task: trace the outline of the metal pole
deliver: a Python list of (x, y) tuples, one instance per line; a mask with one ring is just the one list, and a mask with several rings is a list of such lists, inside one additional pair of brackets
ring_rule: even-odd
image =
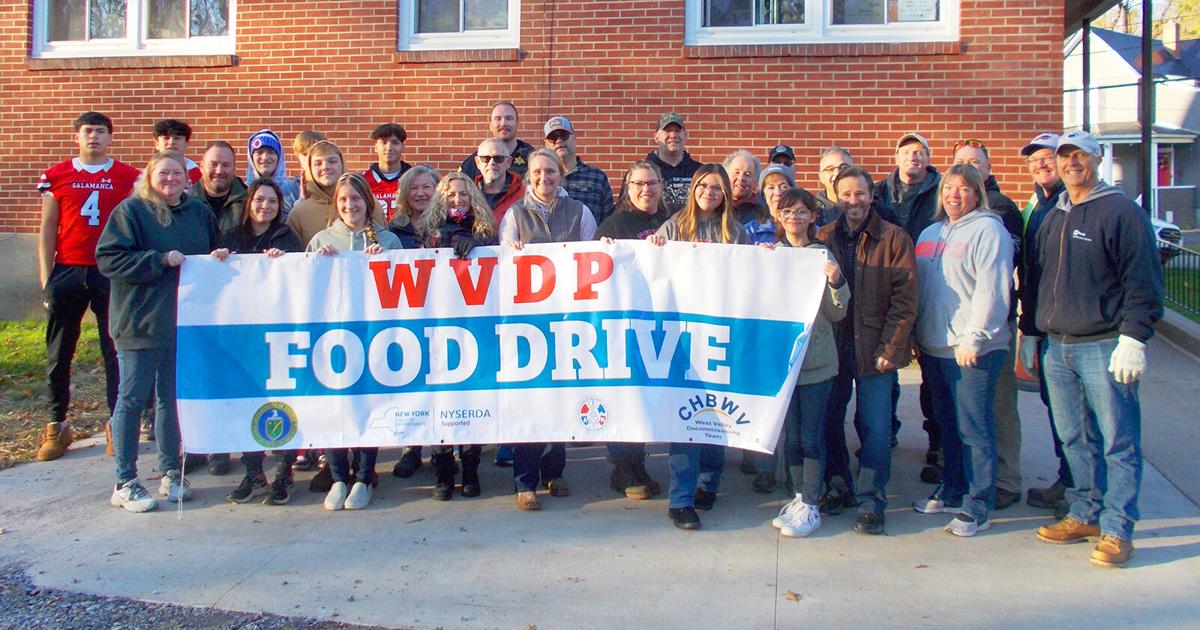
[(1139, 178), (1143, 209), (1152, 214), (1154, 205), (1152, 177), (1155, 173), (1155, 165), (1151, 163), (1153, 156), (1154, 93), (1153, 58), (1153, 0), (1142, 0), (1141, 81), (1139, 96), (1139, 121), (1141, 129), (1141, 158), (1139, 166)]
[(1082, 107), (1081, 126), (1084, 131), (1091, 132), (1091, 48), (1090, 44), (1091, 28), (1091, 23), (1090, 19), (1085, 19), (1082, 24)]

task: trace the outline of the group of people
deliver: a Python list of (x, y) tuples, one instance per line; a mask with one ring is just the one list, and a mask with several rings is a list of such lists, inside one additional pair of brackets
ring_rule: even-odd
[[(1099, 178), (1101, 147), (1088, 132), (1041, 133), (1022, 149), (1034, 189), (1023, 209), (999, 191), (984, 141), (970, 138), (955, 143), (951, 165), (942, 173), (932, 165), (929, 141), (916, 132), (903, 135), (895, 144), (895, 169), (879, 181), (841, 146), (820, 153), (815, 192), (797, 186), (795, 151), (783, 144), (770, 149), (766, 166), (749, 150), (736, 150), (720, 163), (698, 163), (687, 153), (685, 119), (673, 111), (658, 117), (655, 150), (626, 169), (616, 199), (606, 174), (578, 158), (576, 129), (564, 115), (544, 122), (542, 149), (517, 139), (519, 114), (512, 102), (499, 102), (490, 112), (491, 135), (453, 173), (402, 160), (407, 134), (399, 124), (383, 124), (371, 133), (377, 158), (365, 173), (349, 172), (341, 148), (317, 131), (301, 132), (292, 144), (300, 174), (288, 178), (281, 138), (267, 128), (248, 138), (246, 180), (236, 177), (236, 150), (227, 142), (210, 142), (198, 166), (183, 156), (192, 130), (180, 120), (155, 125), (156, 153), (141, 172), (108, 157), (113, 122), (101, 113), (87, 112), (74, 121), (79, 155), (45, 171), (40, 259), (47, 306), (48, 377), (53, 420), (46, 425), (38, 460), (59, 458), (74, 438), (66, 422), (71, 365), (84, 311), (90, 307), (100, 322), (116, 480), (110, 503), (132, 512), (151, 510), (157, 502), (138, 479), (136, 464), (140, 417), (150, 406), (162, 477), (159, 493), (170, 501), (188, 500), (175, 405), (176, 290), (185, 254), (278, 256), (303, 251), (332, 256), (348, 252), (443, 246), (466, 258), (475, 246), (623, 239), (813, 248), (825, 254), (825, 286), (775, 456), (744, 453), (740, 465), (760, 494), (786, 487), (792, 498), (772, 521), (785, 537), (805, 537), (821, 526), (821, 515), (856, 509), (855, 532), (883, 535), (900, 391), (897, 372), (916, 358), (921, 374), (920, 400), (929, 442), (922, 480), (936, 484), (931, 495), (912, 504), (917, 513), (952, 515), (945, 531), (966, 538), (990, 528), (993, 514), (1021, 499), (1019, 423), (1013, 362), (1038, 376), (1060, 466), (1054, 485), (1028, 490), (1028, 504), (1057, 511), (1058, 523), (1038, 529), (1037, 538), (1056, 544), (1098, 539), (1091, 561), (1121, 567), (1130, 557), (1141, 473), (1139, 381), (1145, 369), (1145, 346), (1162, 311), (1162, 272), (1148, 218), (1138, 206)], [(377, 448), (278, 451), (278, 466), (268, 481), (262, 453), (243, 453), (244, 477), (228, 500), (286, 504), (293, 494), (293, 472), (319, 460), (324, 464), (311, 483), (329, 510), (366, 508), (377, 483)], [(725, 464), (725, 446), (670, 444), (668, 515), (680, 529), (700, 528), (699, 511), (714, 509)], [(524, 443), (499, 447), (495, 464), (512, 466), (517, 508), (539, 510), (539, 493), (567, 496), (565, 444)], [(480, 495), (480, 445), (431, 446), (435, 499)], [(646, 469), (645, 444), (609, 443), (612, 489), (638, 501), (662, 492)], [(392, 473), (410, 477), (423, 463), (421, 446), (403, 450)], [(852, 468), (843, 425), (853, 393), (858, 466)], [(209, 470), (228, 473), (229, 455), (214, 454)]]

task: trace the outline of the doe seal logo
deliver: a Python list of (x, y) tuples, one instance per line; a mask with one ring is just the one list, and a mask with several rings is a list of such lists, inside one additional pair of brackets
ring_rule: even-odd
[(295, 412), (289, 405), (279, 402), (270, 402), (260, 407), (252, 417), (251, 430), (252, 435), (259, 444), (267, 448), (276, 448), (285, 444), (293, 438), (297, 431), (297, 420)]
[(588, 398), (580, 403), (578, 410), (578, 416), (581, 423), (585, 430), (591, 432), (598, 432), (605, 429), (608, 421), (608, 413), (607, 406), (601, 401), (595, 398)]

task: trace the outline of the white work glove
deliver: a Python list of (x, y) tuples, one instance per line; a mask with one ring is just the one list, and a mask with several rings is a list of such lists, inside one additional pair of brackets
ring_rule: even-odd
[(1038, 346), (1041, 338), (1037, 336), (1022, 335), (1019, 340), (1018, 353), (1018, 359), (1023, 369), (1031, 376), (1037, 374), (1037, 368)]
[(1129, 336), (1121, 335), (1118, 340), (1118, 344), (1112, 353), (1108, 369), (1113, 375), (1115, 380), (1123, 384), (1129, 384), (1140, 380), (1146, 369), (1145, 344)]

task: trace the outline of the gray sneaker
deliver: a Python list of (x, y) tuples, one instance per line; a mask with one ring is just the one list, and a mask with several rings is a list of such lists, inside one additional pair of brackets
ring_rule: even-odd
[(133, 479), (115, 488), (110, 498), (110, 504), (115, 507), (120, 507), (131, 513), (140, 513), (150, 511), (156, 508), (157, 502), (144, 487), (138, 479)]
[(161, 479), (159, 489), (160, 494), (170, 502), (189, 501), (192, 497), (192, 493), (190, 489), (190, 482), (182, 478), (178, 470), (172, 470), (166, 472)]

